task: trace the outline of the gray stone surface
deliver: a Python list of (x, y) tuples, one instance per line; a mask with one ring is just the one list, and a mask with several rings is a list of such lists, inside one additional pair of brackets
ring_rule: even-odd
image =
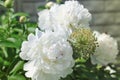
[(108, 11), (120, 11), (120, 0), (105, 0), (105, 10)]
[(80, 4), (81, 3), (90, 11), (95, 12), (99, 12), (104, 11), (105, 8), (104, 7), (105, 2), (101, 0), (84, 0), (82, 1), (80, 0)]
[(90, 24), (97, 25), (105, 25), (114, 24), (115, 22), (115, 15), (116, 17), (115, 13), (112, 13), (104, 12), (102, 13), (93, 13), (92, 15), (93, 19), (92, 17), (92, 23)]

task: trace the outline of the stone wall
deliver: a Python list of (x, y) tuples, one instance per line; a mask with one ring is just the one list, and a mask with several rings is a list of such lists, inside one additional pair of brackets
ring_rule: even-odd
[[(117, 39), (119, 44), (119, 50), (120, 48), (120, 0), (79, 0), (81, 4), (82, 4), (91, 12), (92, 16), (93, 17), (91, 22), (90, 25), (91, 23), (91, 28), (95, 30), (97, 30), (101, 32), (106, 32)], [(32, 17), (31, 20), (33, 21), (37, 21), (37, 8), (39, 5), (43, 5), (45, 4), (45, 0), (16, 0), (15, 4), (16, 6), (15, 5), (15, 10), (19, 12), (25, 12), (29, 13)]]
[(45, 4), (45, 0), (15, 0), (15, 4), (14, 2), (15, 6), (14, 8), (16, 12), (24, 12), (28, 13), (31, 17), (31, 21), (37, 21), (37, 9), (40, 5), (44, 5)]

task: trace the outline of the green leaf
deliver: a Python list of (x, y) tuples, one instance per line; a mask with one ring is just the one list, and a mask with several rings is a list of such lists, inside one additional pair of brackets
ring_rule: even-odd
[(0, 6), (3, 6), (4, 4), (4, 2), (2, 1), (0, 1)]
[(23, 68), (24, 61), (23, 63), (23, 61), (19, 61), (14, 67), (11, 71), (10, 73), (14, 73), (14, 74), (18, 71)]
[(10, 62), (9, 62), (5, 60), (1, 57), (0, 58), (0, 64), (7, 66), (10, 65)]
[(28, 14), (24, 13), (16, 13), (10, 18), (13, 18), (21, 16), (30, 16)]
[(10, 47), (17, 48), (17, 47), (14, 42), (9, 41), (5, 40), (7, 41), (0, 41), (0, 47)]
[(0, 59), (0, 64), (4, 62), (3, 58), (1, 56)]
[(44, 7), (46, 6), (39, 6), (38, 9), (38, 11), (40, 11), (46, 8)]
[(8, 80), (26, 80), (24, 76), (19, 74), (15, 75), (13, 75), (8, 77)]

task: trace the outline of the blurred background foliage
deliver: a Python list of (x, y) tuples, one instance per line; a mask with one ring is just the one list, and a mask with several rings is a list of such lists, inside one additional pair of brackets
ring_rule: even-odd
[(25, 40), (26, 40), (27, 35), (31, 32), (34, 32), (34, 30), (37, 26), (37, 24), (35, 22), (33, 23), (30, 22), (29, 19), (30, 16), (28, 14), (24, 13), (15, 13), (13, 7), (13, 2), (15, 1), (11, 0), (5, 0), (7, 1), (1, 0), (0, 3), (0, 80), (26, 80), (26, 78), (24, 76), (24, 71), (22, 69), (24, 62), (19, 58), (19, 54), (22, 41)]
[[(0, 0), (0, 80), (31, 80), (24, 76), (25, 72), (23, 71), (23, 67), (24, 61), (23, 61), (19, 58), (19, 54), (21, 45), (22, 42), (27, 39), (28, 34), (32, 32), (33, 34), (36, 27), (37, 27), (37, 23), (35, 22), (30, 22), (29, 18), (31, 17), (28, 14), (24, 13), (15, 13), (13, 6), (14, 0)], [(76, 62), (75, 66), (72, 68), (74, 69), (73, 73), (69, 75), (64, 79), (61, 78), (61, 80), (120, 80), (120, 71), (118, 70), (119, 68), (112, 64), (109, 64), (110, 67), (116, 71), (116, 73), (111, 74), (109, 70), (105, 70), (105, 66), (92, 65), (89, 59), (86, 61), (83, 59), (78, 59)], [(39, 6), (39, 10), (45, 9), (45, 6)], [(62, 1), (60, 0), (56, 0), (57, 3), (62, 3)]]

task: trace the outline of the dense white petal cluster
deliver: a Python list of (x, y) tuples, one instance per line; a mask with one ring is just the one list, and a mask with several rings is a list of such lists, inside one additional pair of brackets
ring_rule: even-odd
[(95, 31), (94, 34), (96, 34), (96, 36), (99, 47), (97, 47), (95, 53), (91, 56), (91, 60), (93, 64), (97, 64), (106, 65), (110, 63), (112, 63), (116, 61), (116, 57), (118, 53), (118, 48), (117, 41), (109, 35), (105, 34), (106, 33), (100, 34), (99, 32)]
[(66, 1), (65, 4), (59, 5), (54, 5), (53, 8), (52, 6), (50, 10), (53, 15), (52, 17), (54, 21), (55, 20), (57, 23), (58, 24), (59, 24), (67, 26), (67, 27), (71, 25), (72, 26), (76, 28), (81, 27), (88, 27), (89, 26), (89, 22), (91, 19), (91, 15), (86, 8), (85, 9), (83, 5), (82, 5), (77, 1)]
[(51, 15), (49, 10), (47, 9), (44, 10), (39, 12), (38, 14), (39, 18), (38, 19), (39, 23), (38, 21), (38, 26), (39, 26), (41, 30), (54, 30), (53, 24), (54, 24), (53, 20), (51, 20), (51, 16), (53, 15)]
[[(38, 13), (39, 17), (39, 23), (38, 21), (39, 26), (42, 30), (51, 29), (51, 30), (55, 30), (58, 24), (62, 26), (60, 27), (64, 27), (71, 28), (73, 30), (74, 28), (85, 27), (89, 27), (89, 22), (91, 19), (91, 15), (87, 9), (83, 7), (85, 6), (82, 5), (78, 3), (80, 2), (76, 1), (66, 1), (65, 4), (58, 5), (58, 4), (53, 5), (50, 9), (51, 10), (45, 10), (41, 12)], [(49, 26), (52, 25), (51, 27)], [(46, 26), (43, 26), (44, 25)]]
[(24, 67), (24, 70), (27, 71), (26, 74), (27, 77), (31, 77), (32, 79), (33, 80), (59, 80), (61, 76), (62, 77), (65, 77), (72, 72), (72, 68), (74, 65), (74, 60), (72, 56), (73, 53), (72, 48), (69, 43), (69, 42), (65, 41), (67, 40), (65, 39), (57, 33), (49, 31), (50, 32), (40, 32), (37, 28), (36, 30), (36, 35), (32, 34), (31, 33), (28, 37), (28, 41), (24, 41), (22, 45), (20, 56), (23, 60), (28, 60)]

